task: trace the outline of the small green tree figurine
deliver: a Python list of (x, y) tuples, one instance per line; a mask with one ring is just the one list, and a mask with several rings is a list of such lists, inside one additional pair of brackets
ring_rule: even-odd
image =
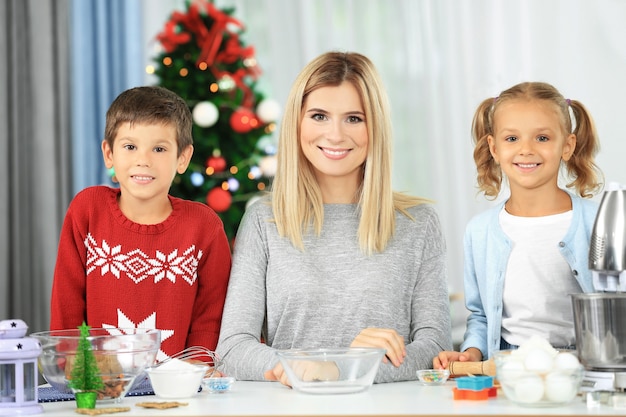
[[(104, 385), (92, 348), (90, 341), (88, 340), (90, 327), (85, 322), (79, 327), (80, 333), (80, 337), (74, 362), (71, 371), (71, 378), (68, 384), (70, 388), (76, 391), (75, 395), (78, 408), (95, 408), (95, 402), (97, 395), (97, 390), (103, 389)], [(90, 399), (83, 400), (85, 392)], [(84, 405), (81, 401), (87, 401)]]

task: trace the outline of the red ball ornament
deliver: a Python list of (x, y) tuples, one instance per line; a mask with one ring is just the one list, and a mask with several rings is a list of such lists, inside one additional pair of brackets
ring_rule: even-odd
[(207, 159), (206, 164), (207, 167), (213, 168), (214, 172), (217, 173), (221, 172), (225, 170), (227, 165), (226, 161), (223, 157), (219, 156), (219, 157), (212, 156)]
[(218, 213), (227, 211), (230, 207), (232, 202), (232, 196), (230, 192), (226, 190), (224, 190), (220, 187), (216, 187), (209, 191), (206, 199), (208, 206)]
[(258, 127), (260, 124), (255, 114), (250, 110), (246, 108), (241, 107), (233, 112), (230, 118), (230, 124), (233, 130), (238, 133), (247, 133), (254, 128)]

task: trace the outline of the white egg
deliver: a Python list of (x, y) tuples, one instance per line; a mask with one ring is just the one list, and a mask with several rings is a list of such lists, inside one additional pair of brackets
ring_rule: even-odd
[(523, 403), (535, 403), (541, 400), (544, 394), (544, 385), (542, 380), (540, 377), (533, 375), (528, 375), (514, 382), (514, 389), (515, 401)]
[(562, 403), (571, 401), (577, 395), (577, 388), (574, 380), (570, 377), (558, 372), (554, 372), (546, 375), (545, 385), (546, 397), (551, 401)]
[(557, 351), (553, 348), (547, 340), (533, 334), (530, 338), (520, 345), (518, 351), (520, 355), (525, 356), (531, 351), (536, 349), (540, 349), (552, 354), (556, 355)]
[(553, 359), (553, 355), (543, 349), (539, 348), (535, 348), (530, 350), (526, 356), (524, 362), (524, 366), (526, 370), (541, 373), (547, 373), (552, 369), (554, 360)]
[(504, 379), (515, 378), (519, 376), (525, 372), (523, 363), (519, 361), (515, 360), (508, 360), (499, 367), (497, 371), (498, 372), (497, 379)]
[(580, 367), (580, 363), (577, 357), (571, 353), (567, 352), (560, 352), (554, 359), (554, 370), (571, 370), (576, 369)]

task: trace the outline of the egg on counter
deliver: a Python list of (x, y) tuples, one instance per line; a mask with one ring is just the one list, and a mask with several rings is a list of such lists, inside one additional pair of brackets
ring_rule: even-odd
[(569, 370), (576, 369), (580, 367), (580, 363), (578, 359), (574, 354), (567, 352), (559, 352), (554, 359), (554, 369), (563, 370)]
[(549, 372), (553, 367), (554, 359), (553, 359), (555, 355), (551, 352), (547, 351), (542, 348), (534, 348), (529, 351), (526, 356), (524, 360), (524, 365), (525, 369), (532, 372), (536, 372), (542, 374)]
[(544, 384), (540, 377), (532, 374), (527, 374), (515, 381), (514, 388), (516, 398), (521, 402), (530, 403), (534, 403), (539, 401), (543, 398), (544, 392)]
[(577, 387), (576, 380), (571, 376), (558, 371), (556, 371), (547, 375), (545, 379), (545, 393), (548, 400), (560, 403), (569, 401), (575, 397), (577, 393)]

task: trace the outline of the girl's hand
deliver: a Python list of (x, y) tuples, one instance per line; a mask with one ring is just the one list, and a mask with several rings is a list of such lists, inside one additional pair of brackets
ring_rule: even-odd
[(353, 347), (371, 347), (382, 348), (386, 350), (386, 354), (382, 361), (387, 364), (389, 360), (394, 366), (399, 367), (403, 362), (406, 352), (403, 338), (394, 329), (374, 328), (365, 328), (354, 339), (350, 346)]
[(473, 348), (469, 348), (462, 353), (454, 351), (444, 351), (440, 352), (437, 356), (433, 358), (433, 369), (447, 369), (450, 363), (454, 361), (467, 362), (477, 362), (482, 360), (482, 354), (479, 349)]

